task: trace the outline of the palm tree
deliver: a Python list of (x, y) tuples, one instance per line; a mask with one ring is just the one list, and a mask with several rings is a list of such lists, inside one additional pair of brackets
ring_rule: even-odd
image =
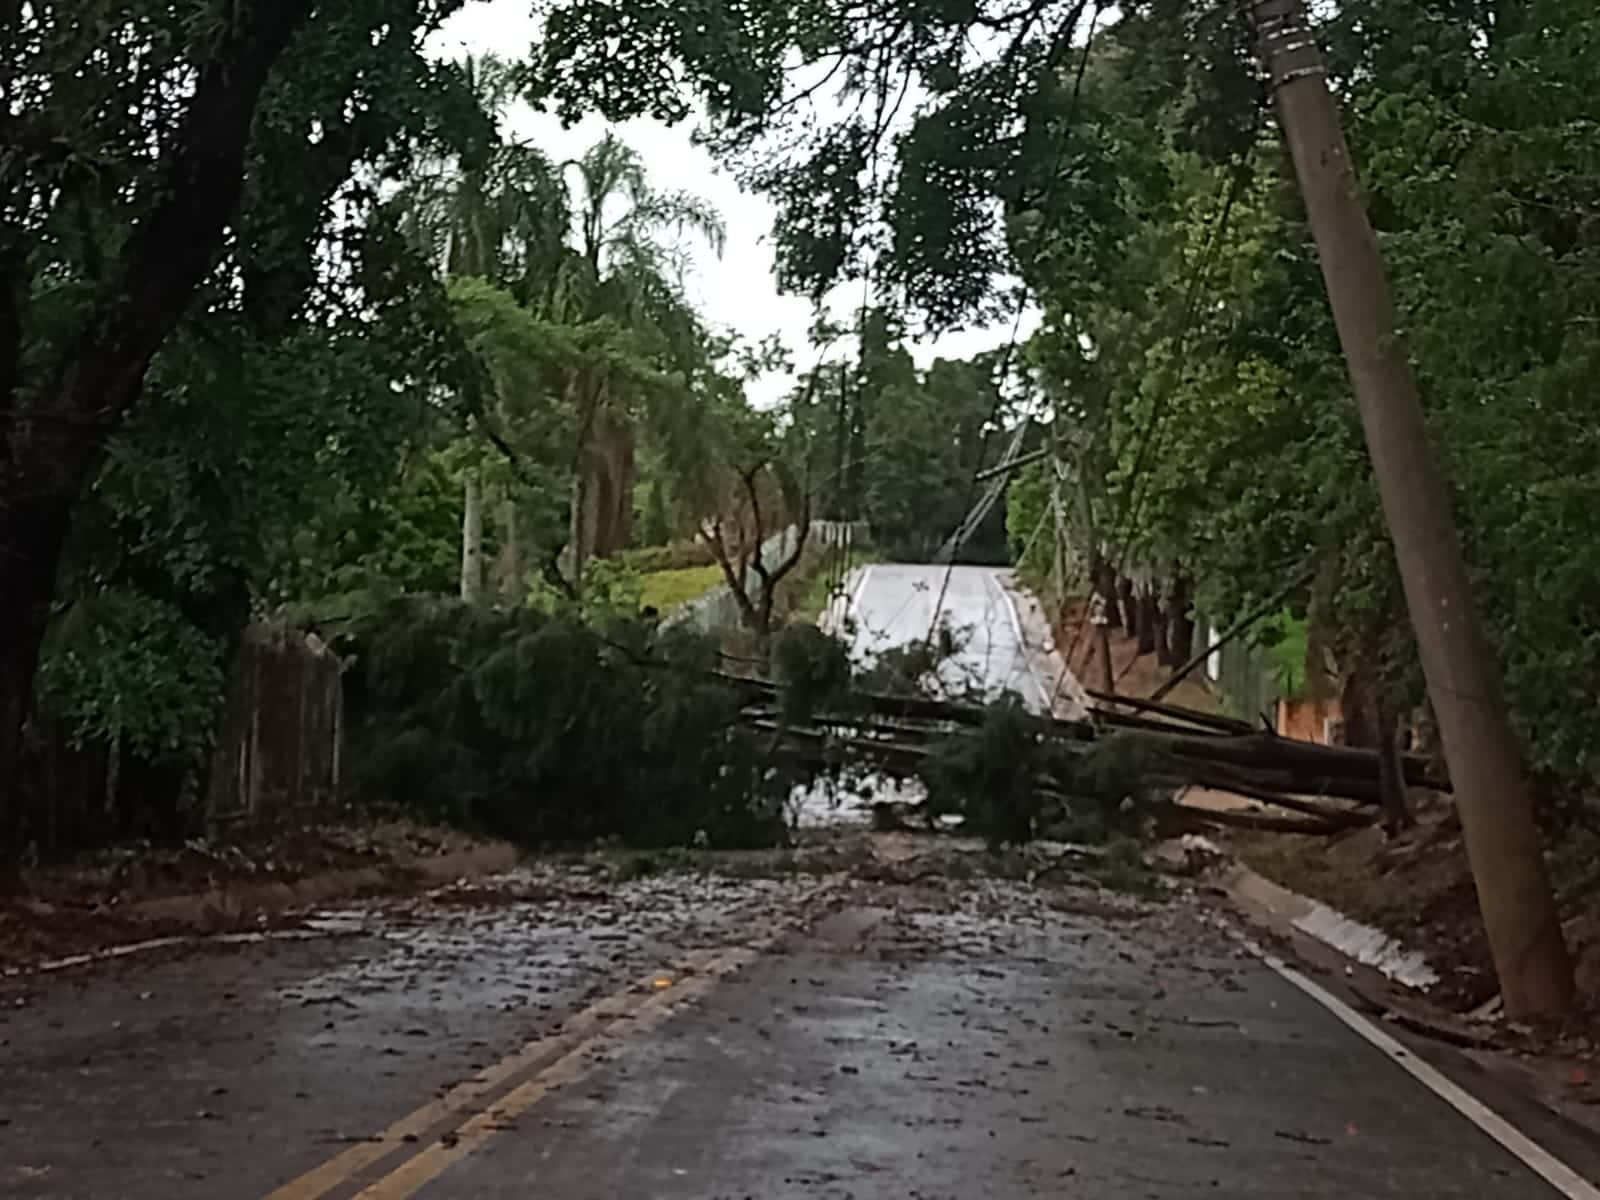
[[(660, 365), (687, 377), (704, 344), (698, 322), (683, 300), (681, 283), (688, 264), (681, 238), (686, 234), (696, 234), (720, 256), (726, 231), (716, 210), (696, 195), (651, 188), (640, 156), (617, 137), (609, 133), (564, 169), (578, 184), (572, 200), (580, 281), (569, 293), (582, 296), (583, 320), (609, 322), (636, 335)], [(568, 554), (571, 576), (580, 586), (584, 564), (592, 557), (608, 557), (631, 541), (637, 395), (620, 394), (611, 371), (580, 370), (570, 382), (580, 418)]]
[[(391, 203), (407, 233), (448, 280), (478, 279), (527, 294), (560, 258), (571, 222), (561, 169), (536, 147), (521, 142), (499, 141), (480, 155), (428, 163)], [(479, 470), (468, 467), (464, 481), (460, 593), (463, 600), (474, 603), (481, 597), (484, 488)], [(514, 91), (507, 65), (492, 57), (468, 58), (460, 66), (468, 90), (483, 112), (497, 116)], [(502, 587), (509, 592), (519, 587), (522, 574), (516, 500), (508, 494), (501, 498)]]
[[(704, 345), (700, 324), (682, 296), (682, 279), (688, 263), (682, 237), (695, 234), (720, 254), (726, 235), (716, 211), (698, 196), (652, 188), (638, 154), (609, 133), (575, 160), (557, 165), (535, 147), (504, 141), (479, 158), (430, 164), (394, 201), (407, 232), (449, 280), (480, 279), (503, 288), (540, 319), (570, 330), (580, 352), (561, 374), (561, 398), (576, 423), (567, 567), (573, 589), (581, 589), (583, 568), (592, 557), (607, 557), (628, 544), (631, 534), (636, 419), (641, 408), (681, 389)], [(471, 470), (465, 482), (461, 594), (472, 601), (481, 593), (482, 486)], [(463, 66), (468, 85), (486, 112), (497, 113), (512, 93), (509, 71), (495, 59), (469, 60)], [(515, 506), (505, 501), (502, 515), (504, 552), (515, 555)], [(502, 579), (515, 584), (521, 573), (516, 559), (502, 562)]]

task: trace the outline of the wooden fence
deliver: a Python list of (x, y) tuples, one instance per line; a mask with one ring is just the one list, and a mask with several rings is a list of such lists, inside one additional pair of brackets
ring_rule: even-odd
[(256, 625), (247, 629), (232, 676), (229, 701), (210, 770), (205, 807), (206, 825), (213, 830), (226, 827), (271, 825), (293, 817), (334, 807), (340, 795), (343, 724), (341, 661), (316, 636), (279, 625)]
[(271, 826), (333, 809), (340, 799), (344, 715), (340, 660), (317, 637), (279, 625), (258, 624), (246, 630), (230, 677), (227, 703), (208, 771), (197, 787), (187, 786), (181, 773), (132, 760), (106, 744), (74, 745), (67, 731), (41, 722), (30, 728), (20, 789), (23, 845), (32, 845), (41, 857), (50, 858), (132, 837), (174, 838)]

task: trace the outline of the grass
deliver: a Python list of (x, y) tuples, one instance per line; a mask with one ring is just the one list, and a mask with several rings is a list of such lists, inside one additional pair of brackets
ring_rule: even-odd
[[(808, 581), (803, 595), (794, 608), (791, 620), (815, 624), (819, 621), (830, 599), (830, 576), (825, 567), (828, 560), (824, 557), (823, 562)], [(848, 563), (844, 574), (847, 579), (850, 570), (882, 561), (882, 554), (870, 545), (856, 545), (851, 547)]]
[(641, 589), (640, 608), (652, 607), (661, 613), (699, 598), (724, 581), (721, 569), (717, 564), (652, 572), (640, 576)]
[(1239, 860), (1272, 881), (1324, 903), (1350, 917), (1399, 936), (1409, 935), (1417, 919), (1462, 880), (1465, 864), (1457, 839), (1437, 827), (1443, 813), (1428, 813), (1422, 826), (1390, 844), (1375, 827), (1327, 839), (1264, 833), (1236, 833), (1227, 840)]

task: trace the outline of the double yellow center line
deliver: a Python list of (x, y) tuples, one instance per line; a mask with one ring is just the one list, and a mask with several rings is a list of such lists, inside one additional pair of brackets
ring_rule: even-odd
[[(270, 1193), (265, 1200), (402, 1200), (415, 1194), (460, 1159), (478, 1149), (544, 1097), (581, 1076), (600, 1044), (623, 1034), (636, 1035), (648, 1032), (767, 950), (787, 931), (781, 928), (753, 942), (726, 949), (692, 953), (670, 970), (656, 972), (586, 1008), (566, 1022), (558, 1033), (534, 1039), (505, 1058), (398, 1120), (373, 1138), (352, 1147)], [(811, 892), (799, 906), (805, 912), (838, 881), (832, 880)]]

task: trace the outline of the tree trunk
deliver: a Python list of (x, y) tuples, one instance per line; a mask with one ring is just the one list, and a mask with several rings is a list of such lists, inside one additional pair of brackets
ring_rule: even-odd
[(1146, 586), (1139, 589), (1137, 597), (1137, 653), (1142, 656), (1155, 653), (1157, 648), (1158, 604), (1153, 588)]
[(40, 650), (48, 624), (56, 570), (67, 531), (69, 504), (66, 500), (46, 498), (23, 499), (0, 495), (0, 561), (6, 562), (5, 584), (0, 591), (0, 653), (0, 782), (0, 887), (8, 890), (17, 884), (26, 834), (18, 782), (22, 776), (25, 725), (29, 717)]
[(1139, 627), (1138, 603), (1133, 580), (1126, 576), (1121, 576), (1117, 581), (1117, 593), (1122, 617), (1123, 627), (1130, 636), (1135, 635)]
[[(0, 590), (0, 871), (14, 879), (20, 858), (22, 829), (15, 783), (20, 777), (23, 737), (55, 580), (73, 504), (101, 457), (106, 434), (138, 399), (146, 371), (216, 260), (225, 227), (237, 212), (250, 133), (262, 88), (275, 62), (311, 13), (311, 0), (282, 0), (243, 7), (209, 39), (211, 53), (196, 67), (159, 181), (152, 179), (154, 203), (123, 238), (109, 282), (94, 298), (93, 317), (76, 333), (68, 357), (23, 379), (20, 308), (28, 285), (9, 273), (0, 287), (0, 556), (5, 578)], [(19, 403), (19, 391), (29, 383), (41, 385), (26, 411)]]
[(1096, 626), (1096, 631), (1102, 668), (1103, 689), (1109, 694), (1115, 694), (1115, 678), (1109, 629), (1109, 623)]
[(607, 536), (597, 552), (603, 557), (609, 557), (628, 548), (633, 542), (634, 508), (634, 492), (637, 479), (634, 429), (626, 414), (614, 414), (609, 442), (607, 460), (611, 500), (608, 513)]
[(1156, 593), (1156, 589), (1152, 586), (1152, 596), (1154, 608), (1154, 649), (1158, 664), (1165, 667), (1175, 667), (1181, 661), (1173, 656), (1171, 648), (1171, 612), (1170, 605)]
[(1096, 587), (1104, 602), (1108, 628), (1122, 629), (1122, 622), (1119, 615), (1119, 598), (1117, 592), (1117, 582), (1115, 568), (1097, 554), (1097, 561), (1094, 572)]
[(483, 521), (481, 484), (475, 469), (468, 472), (465, 484), (462, 535), (460, 598), (464, 603), (475, 604), (481, 600), (483, 576), (482, 559)]
[(1292, 155), (1354, 393), (1449, 766), (1469, 860), (1506, 1013), (1516, 1019), (1569, 1011), (1574, 993), (1573, 972), (1543, 857), (1531, 796), (1503, 692), (1502, 675), (1480, 622), (1446, 484), (1429, 441), (1415, 378), (1396, 322), (1381, 254), (1365, 209), (1321, 55), (1301, 0), (1253, 0), (1246, 6), (1259, 37), (1259, 54), (1270, 80), (1283, 135)]
[(1370, 639), (1355, 660), (1340, 691), (1339, 708), (1345, 732), (1345, 744), (1357, 748), (1380, 750), (1383, 744), (1382, 724), (1379, 718), (1378, 691), (1373, 645)]
[(1169, 626), (1168, 649), (1172, 662), (1166, 665), (1176, 666), (1187, 663), (1193, 655), (1195, 628), (1192, 604), (1192, 585), (1187, 576), (1180, 573), (1174, 576), (1169, 601)]
[(518, 506), (514, 498), (507, 497), (501, 501), (501, 531), (502, 541), (498, 565), (499, 589), (502, 599), (512, 605), (520, 603), (525, 592), (524, 581), (525, 568), (519, 536), (518, 521)]
[(579, 460), (586, 537), (584, 559), (611, 557), (631, 545), (633, 522), (633, 492), (636, 476), (634, 434), (627, 416), (603, 406), (595, 415), (584, 451)]
[(1380, 788), (1385, 829), (1392, 837), (1413, 824), (1408, 801), (1400, 748), (1398, 722), (1393, 708), (1380, 691), (1377, 706), (1377, 723), (1380, 742), (1378, 747)]
[(567, 560), (572, 598), (578, 602), (583, 598), (585, 569), (588, 559), (588, 474), (584, 456), (580, 455), (573, 479), (570, 509)]

